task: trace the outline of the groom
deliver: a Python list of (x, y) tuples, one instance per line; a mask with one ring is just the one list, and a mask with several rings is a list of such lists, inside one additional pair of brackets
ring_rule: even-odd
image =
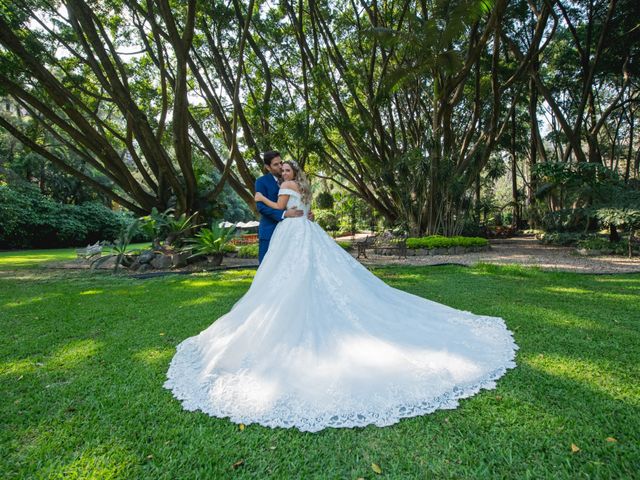
[[(269, 207), (261, 202), (257, 202), (257, 209), (261, 216), (258, 230), (259, 246), (259, 263), (261, 263), (269, 247), (270, 240), (277, 224), (285, 218), (292, 217), (300, 217), (305, 213), (301, 210), (293, 208), (286, 210), (280, 210)], [(282, 165), (282, 160), (278, 151), (269, 151), (264, 153), (263, 160), (267, 173), (255, 181), (255, 191), (261, 193), (272, 201), (277, 202)]]

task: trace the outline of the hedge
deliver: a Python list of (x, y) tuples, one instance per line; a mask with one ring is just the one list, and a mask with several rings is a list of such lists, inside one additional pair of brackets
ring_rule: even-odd
[(113, 241), (130, 217), (123, 213), (114, 212), (100, 203), (86, 203), (79, 205), (60, 204), (41, 194), (37, 188), (29, 185), (18, 186), (0, 185), (0, 248), (35, 248), (81, 246), (103, 240)]
[(251, 244), (249, 245), (244, 245), (239, 247), (238, 252), (238, 258), (258, 258), (258, 252), (259, 244)]
[(416, 238), (408, 238), (406, 244), (408, 249), (427, 249), (442, 248), (461, 247), (484, 246), (488, 245), (488, 240), (480, 237), (465, 237), (461, 236), (447, 237), (435, 235), (431, 236)]

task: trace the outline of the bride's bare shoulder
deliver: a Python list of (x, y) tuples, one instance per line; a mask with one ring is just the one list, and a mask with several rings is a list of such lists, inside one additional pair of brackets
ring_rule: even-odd
[(281, 189), (288, 189), (293, 190), (297, 192), (299, 192), (299, 188), (296, 182), (292, 181), (284, 181), (280, 186)]

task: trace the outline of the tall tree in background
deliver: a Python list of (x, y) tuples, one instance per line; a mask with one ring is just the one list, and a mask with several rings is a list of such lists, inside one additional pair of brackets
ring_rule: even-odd
[[(315, 175), (339, 184), (393, 224), (402, 223), (416, 233), (457, 233), (480, 201), (483, 181), (501, 170), (495, 166), (508, 157), (516, 212), (523, 201), (533, 203), (537, 188), (533, 167), (547, 161), (592, 161), (623, 171), (627, 179), (638, 175), (638, 148), (633, 144), (638, 131), (638, 48), (637, 3), (630, 0), (434, 0), (397, 0), (385, 1), (329, 0), (265, 2), (140, 0), (32, 0), (20, 3), (0, 0), (0, 94), (10, 97), (24, 116), (0, 114), (0, 126), (40, 157), (138, 214), (174, 206), (180, 211), (202, 211), (219, 200), (226, 185), (250, 205), (262, 150), (278, 148), (296, 157)], [(527, 197), (520, 196), (516, 170), (527, 163), (518, 176), (527, 187)]]
[(311, 85), (309, 94), (305, 95), (307, 107), (317, 118), (317, 128), (323, 143), (321, 163), (328, 172), (341, 178), (344, 187), (367, 202), (391, 222), (404, 221), (414, 233), (458, 233), (469, 207), (469, 190), (486, 164), (497, 140), (507, 126), (513, 105), (503, 105), (504, 94), (521, 78), (525, 67), (539, 48), (546, 17), (542, 21), (528, 52), (511, 71), (503, 67), (502, 28), (507, 0), (461, 0), (428, 2), (408, 1), (386, 2), (283, 2), (300, 46), (302, 85)]
[[(212, 202), (226, 181), (247, 203), (251, 202), (254, 177), (236, 147), (238, 131), (229, 127), (239, 115), (240, 101), (215, 111), (225, 144), (214, 146), (213, 136), (202, 115), (197, 114), (198, 105), (191, 105), (188, 93), (204, 67), (193, 60), (192, 49), (197, 18), (201, 17), (196, 0), (175, 4), (167, 2), (107, 1), (89, 4), (83, 0), (69, 0), (59, 4), (39, 1), (22, 4), (3, 2), (0, 18), (0, 43), (4, 48), (0, 58), (0, 87), (59, 142), (102, 174), (104, 181), (99, 181), (84, 174), (53, 151), (31, 138), (6, 116), (0, 118), (0, 125), (34, 151), (63, 170), (80, 178), (122, 205), (138, 213), (148, 212), (152, 207), (166, 208), (174, 203), (178, 211), (194, 211), (203, 201)], [(225, 173), (221, 178), (222, 185), (210, 192), (200, 192), (193, 168), (192, 151), (194, 144), (219, 172), (233, 161), (237, 167), (234, 173)], [(227, 70), (239, 71), (232, 77), (241, 78), (242, 60), (229, 61), (225, 60)], [(243, 27), (231, 49), (242, 45), (249, 29)], [(219, 97), (217, 104), (208, 104), (212, 110), (225, 104)], [(226, 147), (230, 152), (230, 162), (223, 161)], [(199, 81), (201, 91), (206, 87)]]

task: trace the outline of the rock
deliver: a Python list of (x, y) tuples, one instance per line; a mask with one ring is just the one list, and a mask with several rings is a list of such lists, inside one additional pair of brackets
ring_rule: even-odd
[(209, 266), (218, 266), (222, 264), (222, 261), (224, 256), (221, 254), (214, 254), (216, 255), (211, 255), (207, 256), (207, 262)]
[(140, 264), (139, 268), (137, 270), (138, 273), (140, 273), (148, 271), (153, 269), (153, 268), (150, 264), (146, 263), (147, 264)]
[(207, 261), (206, 257), (201, 255), (196, 255), (198, 256), (189, 257), (188, 260), (188, 264), (195, 264), (204, 263)]
[(142, 265), (139, 261), (139, 259), (136, 259), (129, 267), (130, 270), (137, 271), (140, 267)]
[(161, 270), (169, 269), (173, 264), (171, 256), (167, 255), (158, 255), (151, 261), (151, 265), (156, 269)]
[(113, 269), (115, 266), (116, 258), (117, 257), (113, 256), (100, 264), (99, 268), (102, 269)]
[(453, 250), (453, 254), (457, 255), (462, 254), (464, 254), (466, 251), (465, 247), (462, 247), (458, 246), (451, 249), (449, 250)]
[(121, 260), (121, 264), (123, 267), (130, 268), (136, 260), (136, 257), (132, 255), (124, 255)]
[(186, 266), (188, 262), (187, 262), (189, 255), (188, 253), (177, 253), (179, 254), (175, 254), (171, 255), (172, 262), (172, 266), (176, 268), (181, 268)]
[(138, 262), (141, 264), (146, 264), (151, 263), (155, 256), (155, 252), (148, 250), (150, 251), (144, 251), (140, 254), (138, 258)]

